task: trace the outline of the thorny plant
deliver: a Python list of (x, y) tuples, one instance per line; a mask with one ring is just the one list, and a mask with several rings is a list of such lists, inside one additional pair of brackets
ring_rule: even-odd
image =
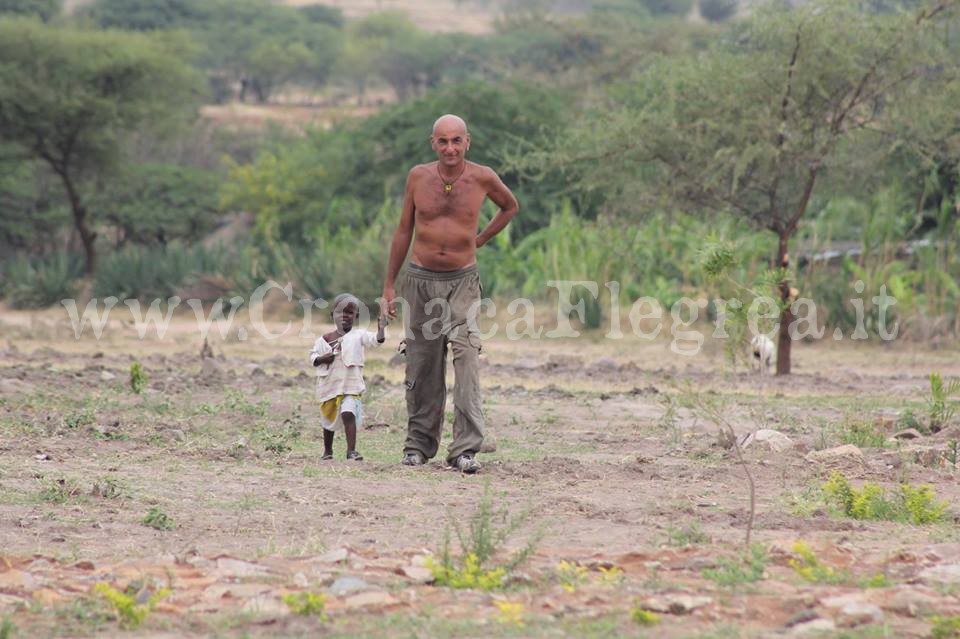
[(738, 462), (744, 471), (749, 493), (749, 515), (745, 535), (745, 548), (750, 548), (756, 509), (756, 487), (750, 466), (743, 455), (735, 430), (724, 414), (725, 407), (720, 399), (701, 393), (697, 393), (689, 389), (680, 395), (682, 402), (685, 406), (708, 421), (712, 422), (718, 428), (721, 441), (733, 449)]
[(929, 430), (933, 432), (938, 432), (946, 426), (955, 414), (957, 409), (956, 400), (952, 402), (950, 398), (960, 393), (960, 379), (953, 379), (946, 383), (939, 373), (932, 372), (929, 377), (930, 381), (930, 395), (928, 402)]
[[(484, 590), (495, 590), (503, 587), (505, 579), (510, 572), (530, 558), (542, 536), (542, 530), (535, 533), (522, 548), (505, 561), (494, 563), (496, 556), (511, 536), (517, 532), (529, 519), (530, 511), (511, 516), (507, 508), (494, 509), (493, 496), (488, 482), (485, 487), (476, 511), (469, 519), (466, 529), (451, 516), (451, 524), (447, 526), (441, 548), (439, 561), (429, 558), (427, 566), (431, 570), (436, 584), (456, 588), (478, 588)], [(451, 551), (451, 526), (455, 532), (460, 548), (459, 556), (455, 558)]]

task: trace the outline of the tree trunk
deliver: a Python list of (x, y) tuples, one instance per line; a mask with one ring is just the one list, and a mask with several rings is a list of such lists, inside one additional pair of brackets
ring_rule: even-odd
[(92, 231), (87, 223), (87, 212), (68, 172), (64, 170), (59, 172), (68, 195), (76, 229), (81, 239), (85, 254), (85, 275), (89, 276), (93, 275), (96, 269), (96, 250), (95, 246), (96, 232)]
[[(778, 375), (789, 375), (791, 371), (791, 350), (792, 342), (789, 332), (789, 327), (794, 318), (791, 308), (790, 282), (785, 278), (779, 285), (781, 300), (786, 306), (781, 314), (778, 339), (776, 373)], [(782, 268), (789, 268), (788, 246), (789, 234), (781, 232), (779, 239), (777, 265)]]

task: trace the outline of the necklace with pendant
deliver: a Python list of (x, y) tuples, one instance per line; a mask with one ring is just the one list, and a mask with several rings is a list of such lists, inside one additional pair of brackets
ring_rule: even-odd
[(459, 174), (450, 182), (447, 181), (440, 172), (440, 165), (438, 161), (437, 166), (437, 172), (443, 184), (443, 190), (445, 195), (449, 195), (453, 191), (454, 185), (462, 176), (465, 171), (466, 163), (464, 162), (463, 166)]

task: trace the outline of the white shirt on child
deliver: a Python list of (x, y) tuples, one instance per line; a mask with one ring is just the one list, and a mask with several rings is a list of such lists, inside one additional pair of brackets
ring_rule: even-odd
[[(375, 332), (354, 328), (340, 338), (339, 351), (331, 364), (316, 366), (318, 376), (317, 399), (322, 402), (341, 395), (360, 395), (366, 390), (363, 378), (364, 352), (365, 347), (376, 347), (381, 345)], [(335, 352), (333, 347), (321, 336), (316, 341), (310, 353), (311, 366), (316, 358)]]

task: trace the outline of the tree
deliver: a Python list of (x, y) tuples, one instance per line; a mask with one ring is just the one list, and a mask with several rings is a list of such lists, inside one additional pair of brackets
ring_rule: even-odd
[(0, 17), (4, 14), (22, 16), (34, 16), (40, 18), (42, 21), (47, 22), (61, 14), (63, 9), (63, 0), (0, 0)]
[(705, 18), (713, 22), (721, 22), (730, 18), (736, 14), (739, 4), (739, 0), (699, 0), (699, 6), (700, 14)]
[[(879, 16), (864, 13), (855, 1), (816, 0), (791, 11), (770, 10), (745, 23), (735, 37), (727, 39), (703, 56), (664, 61), (615, 93), (620, 106), (597, 113), (589, 124), (573, 130), (548, 152), (531, 156), (530, 165), (560, 167), (576, 172), (580, 185), (630, 207), (676, 206), (706, 215), (719, 211), (732, 212), (777, 235), (776, 268), (789, 267), (789, 244), (808, 208), (815, 190), (825, 174), (853, 169), (871, 170), (865, 161), (858, 167), (836, 166), (842, 149), (868, 148), (868, 140), (886, 139), (896, 128), (896, 116), (909, 106), (937, 99), (944, 85), (956, 81), (956, 61), (946, 51), (937, 26), (956, 14), (957, 0), (937, 0), (916, 13)], [(778, 287), (781, 300), (777, 374), (790, 374), (791, 285), (785, 270)], [(937, 135), (936, 127), (927, 127), (926, 134)]]
[(85, 272), (92, 275), (96, 266), (96, 230), (83, 188), (90, 177), (103, 177), (121, 155), (125, 137), (139, 130), (171, 122), (196, 102), (196, 77), (176, 56), (145, 35), (115, 32), (97, 32), (47, 27), (32, 20), (0, 20), (0, 141), (16, 145), (26, 157), (45, 163), (63, 186), (86, 257)]

